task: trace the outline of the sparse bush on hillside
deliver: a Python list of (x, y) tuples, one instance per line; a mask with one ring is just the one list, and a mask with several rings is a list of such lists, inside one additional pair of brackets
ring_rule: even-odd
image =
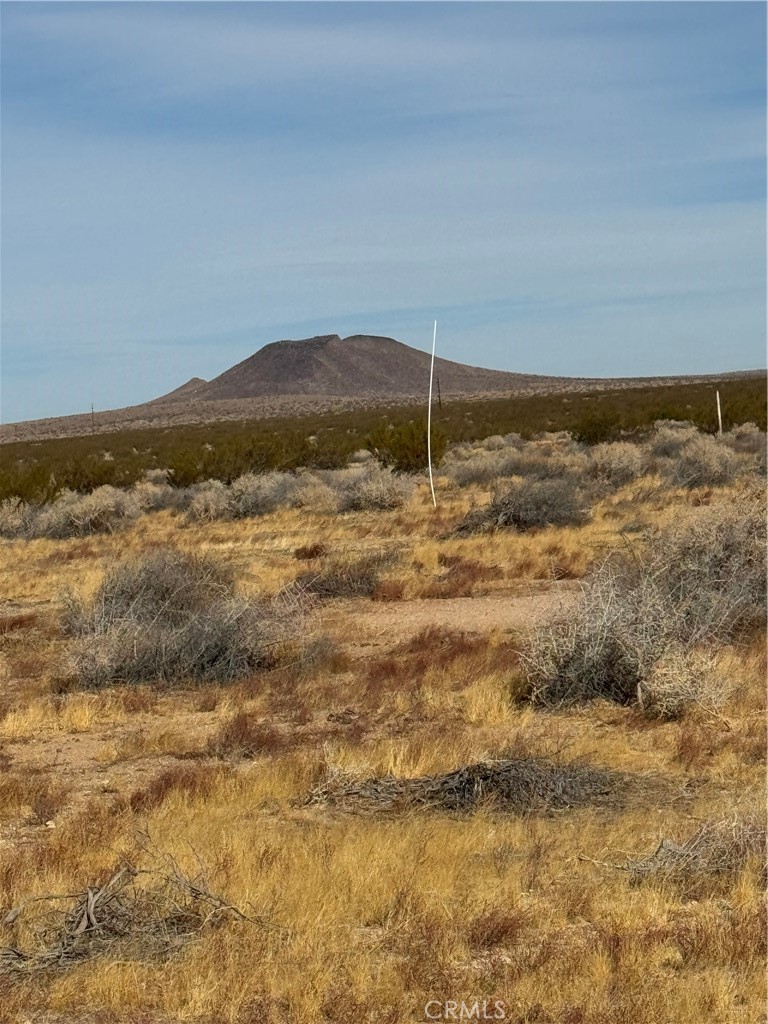
[(115, 683), (221, 681), (239, 678), (274, 659), (275, 645), (300, 629), (300, 622), (290, 622), (275, 605), (238, 596), (231, 571), (213, 559), (168, 549), (137, 561), (125, 563), (108, 572), (92, 600), (85, 602), (70, 595), (61, 628), (71, 639), (69, 657), (80, 686), (96, 688)]
[(581, 525), (589, 520), (590, 515), (582, 493), (568, 480), (546, 480), (514, 484), (494, 497), (488, 505), (470, 511), (454, 532), (458, 536), (504, 528), (510, 528), (522, 531), (549, 526)]
[(666, 528), (655, 532), (649, 540), (649, 566), (654, 570), (661, 593), (672, 599), (683, 633), (693, 642), (727, 638), (763, 622), (766, 612), (766, 528), (763, 493), (757, 491), (740, 499), (700, 508)]
[(626, 704), (639, 699), (658, 713), (675, 714), (691, 699), (714, 702), (716, 691), (712, 673), (696, 651), (706, 650), (765, 619), (765, 529), (760, 502), (751, 499), (739, 504), (700, 508), (686, 520), (651, 536), (644, 551), (606, 561), (583, 591), (579, 606), (565, 619), (533, 635), (524, 655), (534, 700), (546, 704), (603, 698)]

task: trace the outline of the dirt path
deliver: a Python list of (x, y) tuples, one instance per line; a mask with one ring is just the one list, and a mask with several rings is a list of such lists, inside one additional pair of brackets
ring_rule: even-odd
[(410, 600), (387, 603), (356, 600), (337, 602), (332, 609), (322, 614), (322, 629), (347, 648), (364, 653), (366, 648), (390, 648), (431, 626), (481, 633), (494, 631), (517, 632), (534, 628), (567, 612), (578, 596), (579, 585), (573, 581), (548, 582), (522, 585), (513, 591), (463, 598)]

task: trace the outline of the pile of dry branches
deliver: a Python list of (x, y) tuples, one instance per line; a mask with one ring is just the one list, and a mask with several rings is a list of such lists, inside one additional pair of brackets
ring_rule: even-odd
[(730, 820), (704, 822), (692, 836), (680, 845), (669, 839), (663, 839), (651, 855), (629, 863), (626, 867), (636, 879), (651, 877), (679, 877), (692, 874), (721, 874), (732, 873), (741, 869), (750, 857), (765, 854), (766, 830), (754, 821)]
[[(34, 948), (21, 948), (17, 945), (0, 946), (0, 975), (18, 975), (53, 969), (68, 969), (83, 960), (95, 957), (150, 959), (167, 959), (197, 937), (203, 930), (227, 917), (253, 921), (241, 911), (210, 891), (203, 876), (188, 878), (172, 860), (170, 872), (138, 869), (126, 864), (101, 886), (91, 886), (76, 894), (40, 896), (24, 902), (6, 915), (2, 923), (18, 940), (22, 913), (32, 905), (46, 905), (42, 917), (26, 932), (34, 938)], [(151, 878), (154, 884), (148, 886), (138, 882), (141, 877)], [(57, 909), (54, 904), (65, 902), (65, 909)]]
[(305, 803), (335, 806), (345, 810), (394, 811), (417, 807), (445, 811), (470, 811), (484, 805), (512, 813), (523, 813), (533, 810), (540, 812), (611, 803), (624, 791), (629, 780), (623, 774), (577, 762), (564, 764), (532, 757), (506, 760), (487, 760), (446, 773), (408, 779), (386, 776), (354, 781), (347, 773), (332, 771), (307, 797)]

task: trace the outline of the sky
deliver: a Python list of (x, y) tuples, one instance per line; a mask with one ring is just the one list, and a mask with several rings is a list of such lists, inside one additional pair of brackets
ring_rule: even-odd
[(752, 2), (382, 3), (6, 3), (0, 4), (2, 63), (0, 416), (4, 422), (124, 406), (156, 397), (194, 376), (210, 379), (271, 341), (330, 333), (387, 335), (427, 351), (438, 319), (438, 355), (475, 365), (521, 372), (601, 377), (718, 372), (766, 365), (766, 5)]

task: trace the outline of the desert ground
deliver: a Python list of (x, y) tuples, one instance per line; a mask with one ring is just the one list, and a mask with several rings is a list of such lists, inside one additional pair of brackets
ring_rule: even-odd
[(435, 509), (425, 477), (405, 480), (362, 459), (348, 469), (196, 486), (182, 500), (159, 474), (122, 495), (68, 496), (44, 510), (4, 504), (0, 545), (0, 1018), (26, 1024), (270, 1024), (404, 1024), (435, 1019), (501, 1019), (524, 1024), (754, 1024), (765, 1019), (764, 818), (765, 790), (764, 433), (739, 427), (720, 441), (680, 424), (661, 424), (645, 441), (585, 447), (560, 434), (489, 439), (451, 449), (437, 472)]

